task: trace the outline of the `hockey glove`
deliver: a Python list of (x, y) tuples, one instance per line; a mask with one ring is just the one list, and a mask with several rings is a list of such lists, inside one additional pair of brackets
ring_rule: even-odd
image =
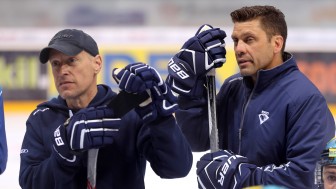
[(79, 151), (86, 150), (94, 148), (98, 148), (107, 145), (112, 144), (114, 140), (114, 137), (118, 132), (121, 125), (121, 118), (114, 118), (113, 110), (105, 106), (100, 106), (96, 108), (92, 107), (83, 109), (75, 114), (70, 118), (68, 126), (66, 126), (67, 134), (67, 139), (69, 143), (71, 150)]
[(123, 69), (115, 69), (113, 72), (113, 77), (118, 84), (120, 89), (132, 93), (141, 93), (145, 91), (150, 92), (150, 98), (144, 102), (139, 105), (140, 106), (134, 109), (145, 122), (150, 122), (156, 119), (157, 117), (162, 116), (162, 117), (170, 115), (177, 110), (178, 106), (177, 103), (177, 99), (156, 70), (148, 65), (143, 63), (134, 63), (129, 65), (128, 65)]
[(67, 139), (67, 132), (64, 124), (62, 124), (54, 131), (53, 146), (53, 153), (52, 153), (57, 160), (63, 164), (70, 166), (79, 166), (81, 161), (81, 154), (77, 154), (72, 151), (69, 146)]
[(221, 150), (213, 153), (208, 153), (202, 156), (200, 160), (198, 161), (196, 166), (197, 168), (197, 174), (198, 184), (199, 188), (204, 189), (239, 189), (243, 187), (243, 185), (247, 178), (250, 172), (250, 168), (255, 168), (255, 165), (247, 164), (247, 158), (239, 155), (234, 155), (231, 151), (225, 150)]
[(77, 159), (79, 152), (94, 148), (98, 148), (113, 143), (113, 138), (119, 130), (120, 125), (120, 118), (113, 118), (113, 110), (104, 106), (94, 108), (93, 107), (80, 110), (80, 111), (75, 114), (64, 123), (57, 128), (54, 133), (54, 143), (53, 147), (57, 155), (57, 158), (66, 162), (71, 165), (76, 165)]
[[(213, 28), (208, 25), (204, 25), (200, 27), (195, 36), (191, 38), (185, 43), (177, 54), (173, 56), (168, 65), (168, 76), (166, 81), (173, 91), (179, 94), (194, 97), (199, 97), (203, 96), (204, 86), (205, 80), (205, 76), (211, 69), (221, 67), (226, 61), (226, 52), (224, 38), (226, 37), (226, 33), (218, 28)], [(205, 27), (211, 28), (204, 31)]]

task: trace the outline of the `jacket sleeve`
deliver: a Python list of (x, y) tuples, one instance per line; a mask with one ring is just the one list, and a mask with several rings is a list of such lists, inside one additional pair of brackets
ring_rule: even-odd
[[(26, 132), (23, 140), (20, 157), (21, 158), (20, 167), (19, 178), (19, 182), (20, 186), (24, 189), (28, 189), (63, 188), (72, 188), (70, 189), (79, 188), (77, 183), (73, 182), (74, 179), (79, 171), (77, 167), (69, 167), (59, 164), (52, 154), (50, 143), (44, 143), (43, 137), (48, 136), (48, 133), (42, 133), (41, 125), (34, 125), (30, 123), (28, 118)], [(86, 186), (86, 183), (83, 184)]]
[(8, 155), (7, 143), (5, 126), (4, 111), (3, 102), (2, 91), (0, 87), (0, 174), (1, 174), (5, 171), (7, 163)]
[(178, 178), (186, 176), (189, 172), (191, 168), (192, 164), (192, 153), (190, 147), (188, 143), (177, 124), (173, 115), (167, 117), (163, 117), (142, 126), (139, 135), (139, 139), (137, 143), (137, 147), (139, 150), (149, 162), (153, 170), (156, 174), (162, 178)]
[(210, 147), (209, 134), (208, 117), (207, 102), (205, 98), (196, 99), (192, 99), (185, 97), (179, 96), (178, 102), (180, 109), (176, 111), (175, 115), (178, 123), (183, 133), (187, 139), (191, 147), (192, 151), (197, 152), (207, 151)]
[(334, 136), (335, 130), (335, 125), (334, 120), (322, 96), (316, 95), (306, 101), (303, 105), (291, 108), (289, 112), (289, 124), (287, 130), (286, 163), (279, 165), (271, 164), (251, 170), (249, 178), (246, 184), (247, 186), (273, 184), (283, 186), (284, 186), (290, 189), (303, 188), (313, 188), (314, 182), (314, 172), (316, 163), (320, 157), (320, 155), (327, 142)]

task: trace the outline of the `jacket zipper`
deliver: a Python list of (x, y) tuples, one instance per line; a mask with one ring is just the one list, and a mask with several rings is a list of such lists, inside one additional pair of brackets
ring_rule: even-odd
[(256, 86), (259, 76), (259, 71), (257, 74), (257, 78), (250, 95), (249, 96), (249, 97), (244, 107), (243, 108), (243, 112), (241, 120), (240, 125), (238, 136), (239, 137), (238, 142), (239, 140), (238, 149), (238, 154), (241, 154), (242, 137), (243, 124), (244, 122), (246, 111), (249, 104), (254, 93)]

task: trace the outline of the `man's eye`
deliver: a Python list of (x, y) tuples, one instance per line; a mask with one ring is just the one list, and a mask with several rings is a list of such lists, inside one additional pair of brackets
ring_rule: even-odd
[(237, 39), (233, 39), (233, 42), (235, 46), (238, 44), (238, 40)]
[(67, 64), (69, 65), (73, 65), (79, 60), (77, 58), (73, 57), (71, 59), (70, 57), (67, 61)]
[(248, 37), (246, 40), (247, 43), (252, 42), (254, 39), (252, 37)]
[(74, 58), (70, 58), (69, 61), (71, 63), (76, 62), (76, 59)]
[(59, 65), (59, 62), (57, 61), (52, 61), (51, 63), (52, 67), (55, 67)]
[(332, 182), (336, 182), (336, 176), (334, 175), (329, 175), (328, 177), (327, 175), (327, 180)]

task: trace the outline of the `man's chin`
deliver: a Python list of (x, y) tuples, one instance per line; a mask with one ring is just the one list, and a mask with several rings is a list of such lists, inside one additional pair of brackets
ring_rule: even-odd
[(64, 99), (68, 99), (72, 98), (73, 95), (72, 94), (70, 91), (62, 91), (58, 93), (60, 94), (59, 95)]
[(241, 70), (240, 73), (242, 76), (251, 76), (252, 74), (250, 72), (244, 71)]

